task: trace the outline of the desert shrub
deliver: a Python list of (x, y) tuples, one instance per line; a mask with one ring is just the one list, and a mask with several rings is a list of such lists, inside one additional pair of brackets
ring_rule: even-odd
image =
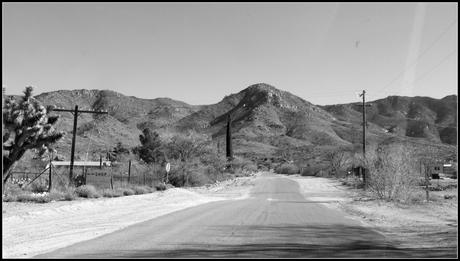
[(91, 185), (83, 185), (81, 186), (80, 186), (75, 189), (75, 193), (80, 197), (91, 198), (97, 198), (101, 197), (101, 196), (95, 187)]
[(77, 196), (76, 197), (75, 189), (69, 188), (64, 191), (52, 190), (48, 195), (51, 201), (70, 201), (75, 200)]
[(155, 185), (155, 189), (159, 191), (163, 191), (166, 190), (166, 185), (164, 183), (160, 183)]
[(207, 153), (209, 149), (207, 145), (210, 141), (208, 137), (205, 135), (200, 134), (194, 131), (190, 131), (185, 135), (177, 135), (171, 138), (172, 139), (163, 146), (164, 150), (166, 151), (170, 158), (184, 162), (187, 162), (191, 160), (196, 157), (198, 157), (204, 153)]
[(305, 166), (306, 167), (302, 167), (300, 171), (300, 175), (303, 176), (316, 176), (319, 170), (317, 167)]
[(36, 203), (48, 203), (54, 200), (50, 195), (44, 195), (42, 196), (37, 196), (33, 197), (33, 200), (32, 201)]
[(131, 189), (133, 189), (136, 195), (145, 194), (150, 193), (151, 191), (151, 189), (149, 187), (145, 186), (135, 186)]
[(257, 167), (254, 162), (248, 159), (243, 158), (239, 157), (235, 157), (231, 162), (230, 164), (233, 171), (234, 172), (246, 172), (257, 171)]
[(257, 165), (252, 161), (251, 160), (242, 158), (239, 163), (238, 168), (235, 169), (239, 172), (241, 172), (246, 175), (246, 174), (250, 173), (257, 172)]
[(251, 164), (249, 164), (245, 165), (244, 169), (243, 170), (249, 173), (253, 173), (258, 171), (257, 165), (255, 163), (251, 162)]
[(203, 171), (199, 169), (197, 170), (192, 170), (187, 172), (187, 176), (185, 181), (186, 181), (185, 185), (192, 186), (200, 186), (211, 183), (209, 177), (205, 175)]
[(123, 195), (126, 196), (134, 195), (136, 194), (134, 190), (131, 188), (123, 188)]
[(48, 192), (35, 193), (28, 190), (24, 190), (20, 189), (11, 188), (8, 190), (8, 194), (4, 195), (3, 200), (5, 202), (11, 202), (15, 201), (20, 202), (28, 202), (43, 203), (47, 203), (52, 201), (71, 200), (75, 199), (76, 196), (73, 190), (69, 189), (65, 191), (62, 191), (55, 189), (48, 193)]
[(93, 129), (95, 126), (93, 122), (88, 122), (83, 124), (82, 124), (78, 127), (77, 128), (77, 135), (83, 135), (84, 133), (89, 131)]
[(216, 154), (212, 152), (208, 152), (200, 155), (200, 161), (203, 165), (211, 167), (215, 171), (220, 172), (224, 171), (225, 168), (227, 164), (227, 160), (224, 156)]
[(412, 195), (416, 192), (419, 182), (418, 164), (412, 152), (400, 145), (399, 146), (394, 145), (390, 146), (382, 146), (378, 148), (375, 154), (371, 154), (368, 161), (366, 164), (368, 168), (367, 178), (367, 185), (370, 191), (376, 196), (381, 199), (407, 202), (411, 200)]
[(338, 171), (333, 175), (338, 178), (343, 178), (347, 176), (348, 175), (348, 171), (343, 169)]
[[(114, 189), (106, 189), (102, 190), (102, 195), (109, 198), (116, 197), (127, 196), (137, 194), (144, 194), (142, 193), (137, 193), (135, 189), (133, 188), (140, 188), (140, 186), (135, 186), (137, 187), (129, 188), (122, 188), (122, 187)], [(140, 191), (139, 189), (138, 191)], [(143, 191), (145, 191), (144, 189)], [(148, 193), (147, 191), (146, 193)]]
[(200, 186), (205, 184), (210, 183), (210, 178), (204, 174), (204, 173), (203, 169), (187, 169), (179, 172), (175, 172), (174, 174), (170, 176), (170, 180), (169, 180), (171, 184), (177, 187), (190, 186)]
[(363, 188), (364, 186), (362, 182), (359, 178), (360, 177), (353, 176), (349, 176), (342, 179), (341, 180), (342, 185), (350, 186), (354, 188)]
[(75, 188), (69, 187), (70, 188), (66, 188), (66, 189), (63, 193), (63, 200), (70, 201), (75, 200), (77, 196), (75, 190)]
[[(332, 172), (331, 174), (330, 170), (322, 169), (316, 169), (318, 170), (314, 170), (311, 172), (316, 173), (315, 176), (320, 177), (330, 177), (332, 176)], [(334, 174), (335, 176), (335, 173)]]
[(17, 201), (22, 202), (28, 202), (43, 203), (47, 203), (53, 200), (51, 198), (48, 194), (42, 193), (44, 194), (37, 194), (25, 192), (26, 193), (20, 194), (17, 197)]
[(19, 195), (15, 194), (7, 194), (2, 196), (2, 201), (5, 202), (12, 202), (17, 201), (17, 196)]
[(35, 182), (30, 185), (30, 190), (35, 193), (40, 193), (47, 192), (48, 190), (48, 186), (47, 184), (43, 184), (38, 182)]
[(173, 185), (177, 187), (190, 186), (198, 186), (213, 182), (212, 181), (211, 178), (205, 174), (207, 172), (205, 167), (197, 158), (188, 162), (176, 161), (174, 165), (172, 166), (169, 177), (169, 182)]
[(122, 188), (116, 188), (114, 189), (113, 189), (111, 194), (113, 198), (114, 197), (119, 197), (124, 196), (124, 189)]
[(111, 198), (114, 197), (114, 190), (110, 189), (103, 189), (102, 192), (102, 196), (105, 197)]
[(20, 194), (16, 196), (16, 200), (19, 202), (23, 202), (34, 201), (34, 196), (30, 193), (25, 192), (25, 193)]
[(289, 174), (287, 175), (294, 174), (298, 174), (300, 171), (299, 166), (298, 168), (295, 164), (289, 163), (284, 163), (275, 168), (275, 173), (282, 174)]
[(258, 165), (257, 168), (259, 171), (269, 171), (270, 170), (267, 166), (263, 165)]
[(7, 183), (3, 185), (5, 186), (4, 187), (3, 194), (6, 195), (15, 195), (22, 194), (24, 192), (22, 188), (20, 187), (23, 185)]
[(203, 153), (200, 157), (200, 164), (204, 170), (204, 172), (208, 178), (212, 181), (216, 181), (221, 177), (223, 172), (224, 172), (227, 164), (227, 160), (225, 157), (217, 155), (214, 153)]
[[(352, 157), (352, 153), (348, 151), (347, 151), (343, 148), (337, 148), (336, 150), (330, 151), (325, 155), (326, 161), (328, 162), (329, 174), (333, 176), (338, 176), (340, 172), (344, 172), (346, 167), (347, 166), (351, 163)], [(328, 175), (321, 175), (321, 174), (318, 176), (330, 176)]]

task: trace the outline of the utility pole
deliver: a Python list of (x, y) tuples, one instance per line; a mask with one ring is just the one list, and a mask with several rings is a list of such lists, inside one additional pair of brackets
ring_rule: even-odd
[(232, 160), (233, 160), (233, 155), (232, 140), (231, 121), (232, 121), (231, 116), (232, 115), (228, 114), (227, 119), (227, 123), (226, 142), (226, 156), (229, 161)]
[(52, 161), (54, 153), (52, 153), (51, 157), (49, 159), (49, 181), (48, 192), (50, 192), (52, 187)]
[(362, 95), (362, 102), (363, 114), (362, 112), (363, 120), (363, 124), (362, 122), (363, 129), (363, 133), (362, 137), (363, 141), (363, 156), (365, 159), (365, 147), (366, 143), (365, 141), (366, 133), (365, 135), (366, 127), (366, 118), (365, 101), (365, 91), (364, 89), (361, 95), (360, 93), (360, 98)]
[[(362, 121), (363, 131), (362, 139), (363, 145), (363, 158), (365, 161), (366, 157), (366, 116), (366, 111), (365, 107), (368, 106), (372, 106), (369, 104), (365, 104), (365, 95), (366, 91), (364, 89), (362, 93), (358, 96), (362, 97), (362, 102), (363, 114), (362, 112), (363, 118), (363, 123)], [(363, 167), (362, 172), (364, 185), (366, 186), (366, 181), (365, 170)]]
[[(4, 105), (5, 89), (6, 88), (2, 86), (2, 112), (3, 114)], [(4, 178), (2, 174), (2, 196), (4, 192)], [(4, 129), (3, 116), (2, 119), (2, 138), (4, 133), (5, 133)], [(5, 155), (4, 150), (2, 145), (2, 155)], [(3, 165), (3, 160), (2, 162), (2, 167)]]
[(108, 114), (108, 110), (102, 111), (84, 110), (80, 110), (78, 109), (78, 105), (75, 105), (75, 107), (73, 110), (71, 109), (53, 108), (52, 111), (70, 112), (74, 115), (73, 133), (71, 149), (71, 157), (69, 175), (69, 184), (72, 184), (73, 172), (74, 162), (75, 146), (77, 127), (77, 119), (79, 115), (79, 113), (83, 113), (104, 114)]

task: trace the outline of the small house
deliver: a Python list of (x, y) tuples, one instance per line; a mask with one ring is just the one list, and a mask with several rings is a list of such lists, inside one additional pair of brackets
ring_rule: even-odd
[(442, 173), (443, 168), (443, 164), (441, 163), (432, 163), (427, 166), (428, 175), (433, 179), (439, 179), (440, 177), (440, 173)]

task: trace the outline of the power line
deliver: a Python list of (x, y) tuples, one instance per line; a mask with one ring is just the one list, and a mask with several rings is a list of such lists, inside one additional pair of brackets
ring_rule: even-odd
[(450, 29), (458, 20), (458, 18), (454, 20), (436, 37), (436, 38), (430, 45), (419, 54), (413, 62), (413, 63), (406, 67), (399, 73), (388, 83), (382, 88), (376, 92), (381, 92), (385, 89), (390, 86), (402, 75), (410, 68), (417, 64), (418, 60), (424, 55), (441, 39)]
[[(457, 49), (455, 49), (447, 55), (442, 58), (438, 63), (429, 70), (424, 73), (409, 84), (413, 84), (418, 81), (425, 77), (434, 71), (451, 57), (459, 50)], [(395, 93), (395, 95), (399, 94), (400, 96), (402, 93), (402, 91), (398, 91), (400, 92)], [(377, 97), (376, 94), (375, 97)], [(374, 96), (373, 94), (372, 96)]]
[(459, 50), (455, 49), (446, 56), (437, 64), (431, 69), (416, 79), (411, 83), (413, 83), (417, 82), (419, 80), (432, 72), (436, 69), (442, 64), (446, 61), (454, 54)]

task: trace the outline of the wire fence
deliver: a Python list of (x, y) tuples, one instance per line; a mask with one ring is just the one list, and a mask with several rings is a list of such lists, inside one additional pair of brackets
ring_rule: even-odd
[[(112, 188), (134, 186), (148, 186), (152, 187), (164, 182), (166, 177), (166, 172), (163, 166), (159, 165), (149, 165), (136, 162), (124, 161), (126, 162), (116, 162), (108, 166), (93, 167), (81, 166), (74, 166), (73, 171), (73, 182), (76, 186), (87, 185), (92, 185), (99, 188)], [(69, 187), (69, 166), (57, 166), (51, 165), (51, 168), (48, 166), (40, 171), (31, 172), (23, 171), (12, 171), (8, 183), (18, 186), (23, 189), (32, 188), (32, 190), (47, 191), (53, 188), (58, 189), (63, 189)]]

